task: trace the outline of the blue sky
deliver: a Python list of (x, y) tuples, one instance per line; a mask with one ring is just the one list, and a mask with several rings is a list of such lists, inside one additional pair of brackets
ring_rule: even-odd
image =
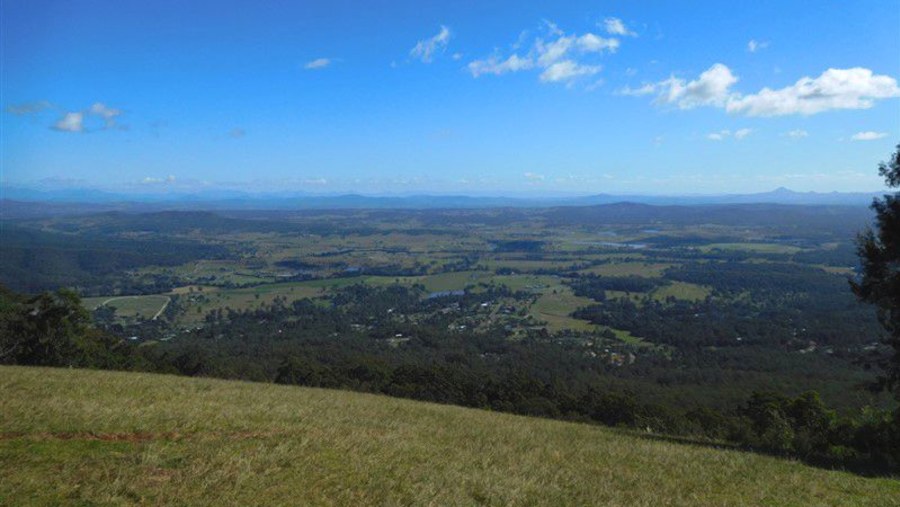
[(607, 193), (679, 194), (765, 191), (781, 186), (807, 191), (866, 191), (882, 188), (875, 167), (900, 139), (900, 8), (896, 0), (848, 2), (565, 2), (312, 2), (24, 1), (0, 0), (0, 41), (2, 45), (0, 143), (3, 184), (50, 188), (73, 186), (137, 192), (186, 192), (220, 188), (258, 191), (544, 195)]

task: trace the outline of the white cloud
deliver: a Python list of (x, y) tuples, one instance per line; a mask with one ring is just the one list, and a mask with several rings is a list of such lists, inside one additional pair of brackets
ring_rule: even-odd
[(635, 32), (629, 30), (624, 24), (621, 19), (613, 17), (609, 17), (604, 20), (603, 24), (607, 33), (614, 35), (627, 36), (638, 36)]
[[(51, 128), (58, 131), (78, 133), (100, 130), (104, 130), (116, 128), (116, 120), (122, 114), (122, 110), (111, 108), (102, 103), (96, 102), (86, 110), (80, 111), (65, 112), (63, 115)], [(100, 118), (103, 122), (103, 126), (99, 128), (89, 128), (85, 125), (85, 121), (91, 116)]]
[[(533, 39), (526, 54), (514, 53), (505, 58), (498, 52), (487, 58), (472, 61), (466, 66), (473, 77), (489, 74), (499, 75), (512, 72), (531, 70), (540, 70), (539, 79), (543, 82), (563, 82), (571, 84), (580, 77), (593, 75), (601, 71), (601, 66), (590, 60), (591, 55), (616, 52), (620, 45), (619, 39), (602, 37), (593, 33), (575, 34), (568, 35), (553, 23), (545, 22), (545, 35)], [(515, 43), (513, 47), (519, 48), (527, 42), (520, 35), (520, 40)]]
[(855, 141), (868, 141), (880, 139), (886, 137), (888, 134), (884, 132), (866, 131), (858, 132), (850, 138)]
[(537, 39), (535, 43), (535, 51), (537, 54), (537, 63), (543, 67), (546, 67), (563, 58), (570, 49), (572, 49), (575, 37), (560, 36), (556, 39), (546, 43), (541, 39)]
[(747, 48), (749, 52), (753, 53), (766, 48), (770, 45), (768, 41), (759, 41), (752, 39), (747, 43)]
[[(599, 78), (592, 83), (585, 86), (585, 91), (591, 92), (601, 87), (605, 84), (605, 80), (603, 78)], [(600, 68), (598, 65), (598, 72)]]
[(614, 38), (606, 38), (598, 36), (592, 33), (587, 33), (577, 38), (576, 42), (579, 48), (585, 52), (593, 52), (602, 53), (603, 51), (607, 51), (613, 54), (619, 48), (620, 44), (619, 40)]
[(246, 135), (246, 131), (242, 128), (237, 127), (232, 129), (231, 129), (228, 134), (229, 137), (235, 139), (242, 138)]
[(461, 60), (463, 56), (462, 53), (457, 52), (452, 54), (451, 58), (456, 61)]
[(857, 67), (848, 69), (828, 69), (817, 78), (803, 77), (793, 85), (776, 90), (764, 88), (757, 93), (730, 99), (725, 110), (731, 113), (738, 113), (750, 116), (776, 116), (796, 114), (811, 115), (830, 110), (849, 109), (867, 109), (873, 106), (875, 100), (900, 96), (900, 90), (895, 79), (885, 75), (874, 75), (871, 70)]
[(635, 96), (657, 94), (656, 103), (672, 104), (681, 109), (690, 109), (700, 106), (711, 106), (723, 108), (729, 113), (753, 116), (811, 115), (830, 110), (849, 109), (867, 109), (873, 106), (875, 100), (896, 97), (900, 97), (900, 90), (895, 79), (885, 75), (874, 75), (871, 70), (863, 68), (829, 69), (816, 78), (803, 77), (793, 85), (776, 90), (765, 88), (754, 94), (743, 95), (730, 89), (739, 80), (725, 64), (716, 63), (691, 82), (673, 76), (666, 80), (655, 83), (645, 84), (637, 89), (626, 87), (619, 90), (618, 94)]
[(328, 180), (324, 178), (312, 178), (310, 179), (305, 179), (300, 182), (304, 185), (311, 186), (323, 186), (328, 184)]
[(6, 107), (6, 111), (17, 116), (22, 116), (36, 114), (44, 111), (53, 107), (53, 106), (49, 101), (44, 100), (40, 101), (10, 105)]
[(743, 128), (736, 131), (735, 131), (734, 135), (735, 139), (739, 140), (743, 139), (752, 133), (752, 129), (748, 128)]
[(808, 137), (808, 131), (801, 129), (794, 129), (782, 135), (794, 139), (798, 139)]
[(525, 172), (524, 174), (525, 178), (531, 182), (539, 182), (544, 181), (545, 177), (544, 175), (538, 174), (531, 172)]
[(740, 141), (748, 136), (752, 133), (752, 129), (748, 128), (743, 128), (732, 132), (727, 129), (720, 130), (720, 131), (707, 134), (706, 139), (714, 141), (721, 141), (732, 137), (736, 140)]
[(718, 132), (711, 133), (706, 136), (708, 140), (717, 141), (721, 141), (730, 136), (731, 132), (728, 130), (722, 130)]
[(121, 110), (110, 108), (103, 104), (98, 102), (99, 103), (94, 103), (88, 111), (88, 113), (101, 117), (104, 120), (105, 128), (109, 129), (115, 127), (116, 118), (122, 114)]
[(477, 77), (483, 74), (489, 74), (500, 75), (509, 72), (515, 72), (532, 68), (534, 64), (530, 59), (520, 57), (514, 54), (505, 60), (501, 61), (495, 56), (482, 60), (476, 60), (469, 63), (468, 68), (473, 77)]
[(430, 38), (418, 41), (416, 45), (410, 51), (411, 56), (420, 60), (424, 63), (430, 63), (436, 53), (443, 52), (446, 48), (450, 39), (451, 35), (450, 31), (447, 27), (442, 25), (438, 34)]
[(591, 75), (595, 74), (601, 70), (601, 66), (583, 65), (579, 64), (571, 60), (557, 62), (552, 64), (541, 73), (540, 80), (546, 82), (567, 81), (579, 76)]
[(627, 86), (620, 89), (617, 93), (621, 95), (630, 96), (641, 96), (653, 94), (657, 93), (657, 84), (651, 83), (647, 83), (638, 88), (631, 88)]
[(689, 82), (673, 77), (656, 84), (653, 91), (657, 91), (659, 95), (657, 100), (661, 103), (673, 104), (682, 109), (690, 109), (700, 106), (723, 106), (732, 94), (730, 87), (738, 81), (729, 68), (721, 63), (716, 63), (704, 72), (696, 79)]
[(312, 70), (321, 69), (327, 67), (332, 63), (331, 59), (327, 58), (318, 58), (307, 62), (303, 67), (308, 70)]
[(84, 132), (84, 127), (83, 123), (84, 117), (84, 113), (80, 112), (68, 112), (53, 125), (53, 129), (64, 132)]

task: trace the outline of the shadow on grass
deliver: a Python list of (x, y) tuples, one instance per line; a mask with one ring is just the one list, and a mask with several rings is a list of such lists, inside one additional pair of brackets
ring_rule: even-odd
[(868, 478), (886, 478), (897, 479), (898, 476), (885, 471), (885, 468), (878, 464), (856, 459), (839, 459), (813, 455), (804, 457), (788, 452), (737, 444), (728, 442), (714, 441), (696, 437), (669, 435), (650, 433), (622, 428), (612, 428), (617, 432), (634, 437), (653, 441), (695, 446), (718, 450), (731, 450), (741, 452), (748, 452), (798, 462), (821, 469), (845, 472)]

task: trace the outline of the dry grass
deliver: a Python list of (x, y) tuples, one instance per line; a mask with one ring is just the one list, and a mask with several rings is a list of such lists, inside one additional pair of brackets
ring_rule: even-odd
[(897, 505), (900, 500), (900, 481), (864, 478), (759, 455), (658, 441), (609, 429), (337, 391), (144, 374), (1, 367), (0, 380), (0, 503), (11, 505), (105, 504), (190, 505), (873, 505)]

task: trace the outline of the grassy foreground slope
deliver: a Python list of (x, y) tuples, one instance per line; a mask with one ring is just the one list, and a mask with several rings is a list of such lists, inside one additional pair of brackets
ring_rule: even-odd
[(665, 442), (605, 428), (338, 391), (146, 374), (0, 366), (0, 505), (77, 504), (285, 505), (336, 504), (530, 505), (534, 504), (695, 505), (894, 505), (900, 503), (900, 480), (866, 478), (813, 468), (794, 462), (747, 453)]

